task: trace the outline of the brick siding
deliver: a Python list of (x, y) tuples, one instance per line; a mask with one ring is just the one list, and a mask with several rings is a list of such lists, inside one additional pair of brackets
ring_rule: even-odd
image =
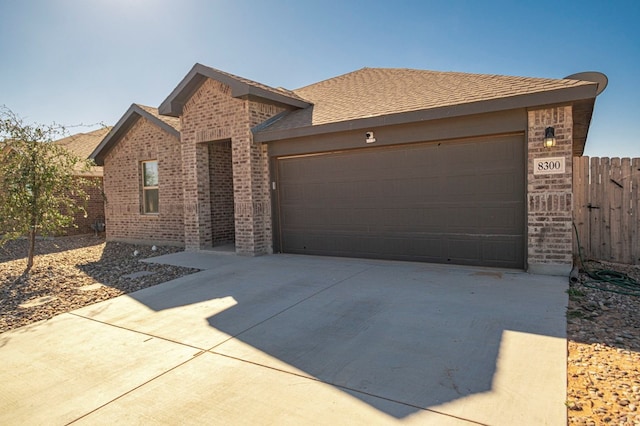
[(83, 212), (76, 213), (74, 220), (76, 227), (67, 230), (66, 235), (71, 235), (86, 234), (95, 232), (91, 226), (97, 222), (101, 222), (104, 223), (104, 195), (102, 192), (102, 177), (78, 177), (78, 179), (94, 181), (88, 185), (84, 185), (84, 191), (89, 196), (85, 208), (87, 213), (86, 218)]
[[(104, 190), (106, 198), (106, 232), (108, 240), (184, 246), (182, 167), (179, 140), (144, 118), (140, 118), (105, 157), (104, 180)], [(151, 215), (142, 213), (141, 174), (141, 161), (158, 160), (159, 214)]]
[[(102, 177), (76, 177), (78, 179), (94, 181), (90, 184), (84, 185), (83, 188), (88, 197), (85, 207), (86, 213), (86, 218), (84, 212), (79, 212), (74, 215), (74, 223), (76, 226), (65, 229), (62, 233), (64, 235), (75, 235), (86, 234), (95, 232), (91, 226), (97, 222), (104, 222), (105, 218), (105, 214)], [(80, 205), (83, 201), (78, 199)]]
[(185, 233), (185, 247), (194, 250), (210, 247), (214, 244), (214, 224), (218, 221), (211, 216), (217, 212), (212, 207), (212, 196), (208, 148), (208, 142), (231, 141), (231, 150), (233, 174), (235, 237), (236, 252), (242, 254), (263, 254), (272, 252), (271, 223), (271, 202), (269, 188), (268, 158), (265, 146), (253, 144), (251, 128), (283, 110), (283, 108), (247, 100), (233, 98), (229, 87), (220, 82), (207, 79), (185, 104), (183, 109), (181, 138), (184, 171)]
[(214, 246), (227, 243), (233, 243), (235, 239), (234, 202), (232, 157), (231, 141), (225, 142), (213, 142), (209, 144), (209, 169), (211, 197), (212, 237)]
[[(571, 105), (528, 111), (528, 183), (527, 188), (528, 206), (528, 267), (557, 267), (563, 270), (570, 269), (572, 264), (572, 136), (573, 123)], [(534, 158), (565, 157), (565, 173), (561, 174), (534, 175)], [(555, 127), (556, 147), (543, 148), (544, 131), (546, 127)]]

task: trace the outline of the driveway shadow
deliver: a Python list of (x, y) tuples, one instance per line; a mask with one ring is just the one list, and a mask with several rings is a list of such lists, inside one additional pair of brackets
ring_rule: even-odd
[[(178, 285), (167, 293), (138, 293), (131, 296), (156, 312), (213, 300), (225, 300), (233, 302), (207, 318), (209, 326), (222, 333), (209, 341), (209, 351), (256, 364), (304, 376), (330, 384), (396, 418), (404, 418), (418, 411), (467, 397), (492, 392), (505, 331), (564, 339), (566, 299), (560, 278), (538, 277), (518, 272), (477, 272), (471, 268), (453, 268), (434, 265), (277, 255), (260, 258), (210, 271), (203, 282), (186, 287)], [(401, 409), (387, 400), (403, 404)]]

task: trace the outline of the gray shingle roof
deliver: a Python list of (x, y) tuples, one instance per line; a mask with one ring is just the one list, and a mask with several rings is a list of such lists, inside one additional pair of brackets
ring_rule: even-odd
[(267, 128), (263, 132), (282, 131), (292, 129), (416, 111), (430, 110), (474, 103), (549, 92), (586, 86), (593, 86), (595, 92), (596, 83), (576, 80), (539, 78), (447, 72), (394, 68), (364, 68), (353, 72), (310, 85), (293, 91), (296, 95), (314, 104), (310, 107), (291, 112)]

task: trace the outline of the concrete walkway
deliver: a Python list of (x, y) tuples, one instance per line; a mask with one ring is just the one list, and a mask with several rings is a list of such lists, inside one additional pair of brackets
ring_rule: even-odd
[(565, 316), (567, 279), (506, 270), (441, 266), (427, 264), (284, 255), (253, 258), (207, 253), (180, 253), (157, 258), (152, 261), (202, 268), (202, 272), (87, 307), (36, 324), (0, 334), (0, 425), (124, 424), (323, 424), (548, 425), (566, 425), (566, 355)]

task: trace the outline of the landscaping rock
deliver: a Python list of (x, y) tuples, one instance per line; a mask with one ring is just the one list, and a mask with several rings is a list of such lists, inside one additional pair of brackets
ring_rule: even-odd
[[(569, 425), (596, 424), (640, 425), (640, 419), (637, 414), (637, 405), (640, 400), (640, 314), (640, 297), (615, 293), (621, 289), (611, 285), (604, 285), (605, 290), (591, 288), (591, 279), (583, 272), (578, 282), (570, 284), (567, 317), (568, 355), (567, 362), (568, 382), (567, 397), (568, 421)], [(640, 282), (640, 267), (607, 263), (591, 263), (586, 267), (613, 270), (624, 273)], [(582, 407), (579, 411), (572, 407)]]
[[(28, 276), (23, 275), (26, 264), (27, 242), (23, 240), (12, 241), (0, 248), (0, 333), (38, 321), (48, 319), (56, 315), (196, 272), (196, 269), (141, 262), (141, 259), (182, 251), (179, 247), (156, 247), (155, 251), (149, 246), (111, 242), (105, 243), (104, 239), (92, 235), (38, 239), (36, 246), (36, 254), (34, 266)], [(139, 253), (135, 258), (130, 254), (135, 251)]]

